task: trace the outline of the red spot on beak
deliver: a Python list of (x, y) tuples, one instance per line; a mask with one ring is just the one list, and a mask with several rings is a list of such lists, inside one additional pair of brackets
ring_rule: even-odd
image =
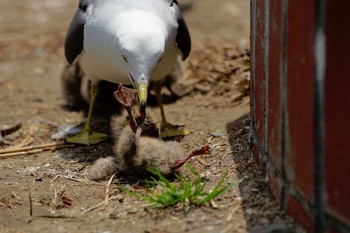
[(143, 112), (140, 112), (140, 115), (141, 121), (144, 121), (146, 116), (147, 115)]

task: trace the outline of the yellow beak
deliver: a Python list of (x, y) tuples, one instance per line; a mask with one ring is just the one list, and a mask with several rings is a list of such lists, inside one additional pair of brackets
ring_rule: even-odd
[(145, 111), (147, 104), (148, 89), (148, 85), (145, 81), (141, 81), (137, 86), (138, 95), (140, 108), (140, 115), (142, 120), (144, 120), (145, 116)]

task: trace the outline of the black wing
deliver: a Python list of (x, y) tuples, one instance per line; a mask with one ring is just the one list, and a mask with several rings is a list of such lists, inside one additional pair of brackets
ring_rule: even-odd
[(173, 3), (173, 7), (175, 7), (175, 11), (177, 15), (178, 28), (177, 33), (176, 40), (176, 44), (178, 48), (181, 52), (182, 58), (182, 60), (184, 60), (188, 57), (191, 50), (191, 40), (188, 28), (184, 19), (178, 6), (178, 4), (176, 0), (174, 0)]
[(86, 20), (86, 11), (88, 7), (92, 2), (92, 0), (80, 0), (78, 8), (76, 12), (68, 29), (65, 41), (65, 46), (64, 44), (66, 60), (71, 64), (72, 64), (82, 51), (83, 50), (84, 34), (84, 27)]

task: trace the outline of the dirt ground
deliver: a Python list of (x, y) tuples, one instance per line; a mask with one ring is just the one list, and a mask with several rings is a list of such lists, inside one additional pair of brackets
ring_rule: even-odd
[[(227, 170), (229, 174), (226, 185), (245, 177), (244, 181), (212, 202), (200, 207), (175, 208), (157, 209), (144, 206), (144, 202), (122, 193), (118, 188), (117, 180), (131, 189), (142, 188), (133, 181), (120, 177), (112, 183), (109, 192), (111, 198), (106, 208), (105, 201), (107, 180), (96, 182), (86, 179), (87, 170), (95, 159), (112, 155), (112, 141), (94, 146), (78, 146), (56, 150), (38, 151), (30, 155), (7, 157), (0, 160), (0, 232), (188, 232), (303, 232), (292, 221), (279, 210), (279, 206), (270, 195), (264, 175), (260, 173), (249, 147), (249, 15), (249, 0), (193, 0), (193, 7), (184, 14), (192, 34), (193, 46), (192, 54), (183, 67), (183, 76), (179, 82), (192, 90), (189, 94), (168, 103), (165, 108), (169, 122), (182, 123), (193, 133), (178, 140), (188, 152), (202, 145), (211, 146), (211, 154), (190, 161), (199, 173), (208, 180), (208, 190), (212, 189)], [(52, 137), (61, 127), (78, 125), (84, 118), (81, 111), (70, 111), (63, 107), (65, 103), (62, 97), (61, 76), (65, 63), (62, 46), (66, 30), (78, 1), (28, 0), (24, 1), (3, 0), (0, 9), (0, 82), (0, 130), (20, 124), (20, 129), (4, 137), (5, 142), (0, 148), (4, 149), (53, 143)], [(98, 120), (108, 126), (108, 118)]]

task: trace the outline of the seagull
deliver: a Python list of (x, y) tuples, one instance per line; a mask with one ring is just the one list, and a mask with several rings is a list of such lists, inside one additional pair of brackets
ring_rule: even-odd
[[(107, 139), (107, 135), (92, 131), (90, 124), (95, 100), (99, 90), (97, 84), (101, 80), (126, 85), (132, 85), (137, 92), (140, 115), (144, 120), (148, 92), (148, 88), (151, 82), (155, 82), (155, 92), (161, 112), (162, 122), (161, 124), (164, 128), (169, 125), (166, 121), (164, 110), (161, 103), (160, 86), (160, 80), (170, 73), (177, 61), (179, 55), (183, 61), (189, 56), (191, 48), (191, 40), (189, 32), (176, 0), (80, 0), (77, 9), (67, 32), (64, 48), (67, 61), (71, 64), (78, 62), (91, 81), (90, 94), (90, 105), (86, 123), (82, 132), (67, 139), (68, 142), (88, 145), (98, 143)], [(185, 132), (179, 129), (172, 134)]]

